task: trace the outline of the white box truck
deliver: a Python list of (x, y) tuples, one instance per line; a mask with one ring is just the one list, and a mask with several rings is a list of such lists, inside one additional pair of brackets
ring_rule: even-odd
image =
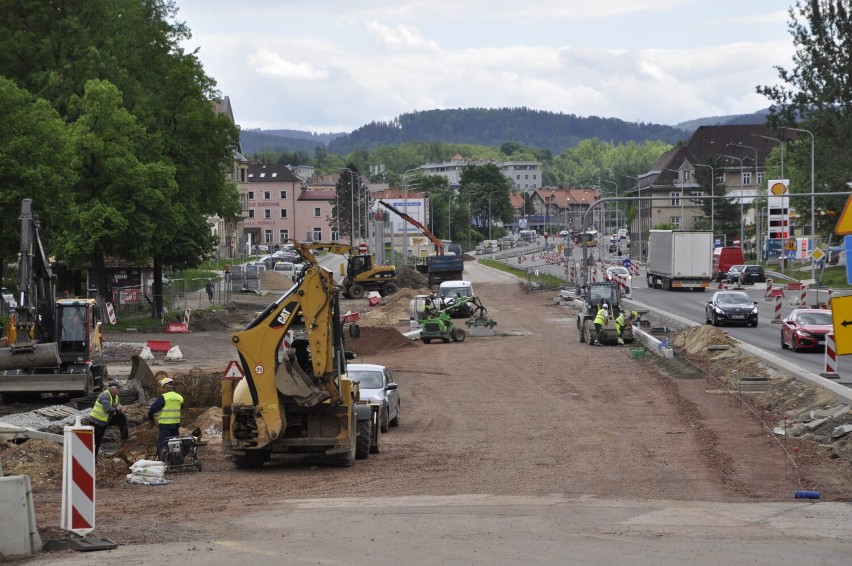
[(680, 289), (693, 289), (701, 291), (710, 286), (712, 278), (713, 256), (713, 233), (706, 231), (650, 230), (647, 271), (647, 282), (649, 287), (667, 290)]

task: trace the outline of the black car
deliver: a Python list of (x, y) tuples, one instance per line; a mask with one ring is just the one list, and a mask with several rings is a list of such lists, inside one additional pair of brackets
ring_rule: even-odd
[(743, 265), (732, 265), (728, 271), (725, 275), (726, 281), (730, 283), (736, 283), (739, 281), (739, 277), (742, 270), (745, 266)]
[(716, 326), (723, 324), (741, 324), (756, 327), (758, 323), (758, 313), (757, 306), (744, 291), (717, 291), (712, 297), (706, 306), (705, 313), (705, 319), (707, 323)]
[(740, 274), (740, 280), (741, 284), (752, 284), (758, 282), (766, 282), (766, 277), (764, 268), (759, 265), (746, 265), (742, 270)]

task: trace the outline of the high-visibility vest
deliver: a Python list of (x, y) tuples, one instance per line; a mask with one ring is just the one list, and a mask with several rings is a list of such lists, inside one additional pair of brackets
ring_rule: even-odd
[(172, 391), (166, 391), (162, 396), (165, 402), (164, 406), (159, 412), (159, 419), (158, 421), (160, 425), (180, 425), (180, 415), (181, 409), (184, 399), (179, 393)]
[[(105, 424), (107, 424), (109, 420), (109, 413), (105, 411), (101, 402), (100, 401), (100, 397), (103, 393), (101, 393), (96, 400), (92, 410), (90, 413), (90, 418), (93, 418)], [(116, 407), (119, 403), (119, 396), (111, 394), (113, 393), (107, 389), (105, 392), (110, 396), (110, 407)]]
[(608, 313), (606, 309), (600, 308), (594, 320), (594, 324), (605, 325)]

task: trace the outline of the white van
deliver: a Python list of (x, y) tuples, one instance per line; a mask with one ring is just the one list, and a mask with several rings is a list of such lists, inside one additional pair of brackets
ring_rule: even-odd
[[(444, 308), (450, 304), (459, 297), (470, 297), (474, 296), (474, 291), (470, 281), (462, 280), (444, 281), (439, 285), (438, 296)], [(473, 307), (469, 303), (455, 310), (450, 314), (454, 318), (462, 318), (471, 316), (473, 312)]]
[(295, 274), (295, 265), (290, 262), (277, 262), (274, 266), (274, 271), (285, 275), (292, 278)]

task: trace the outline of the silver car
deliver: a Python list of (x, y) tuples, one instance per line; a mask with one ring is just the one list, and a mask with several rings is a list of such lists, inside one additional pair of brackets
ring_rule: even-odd
[(374, 364), (347, 364), (347, 372), (350, 380), (360, 382), (360, 399), (382, 403), (381, 432), (387, 432), (389, 426), (395, 427), (399, 425), (400, 411), (400, 397), (397, 384), (394, 380), (392, 374), (385, 366)]

